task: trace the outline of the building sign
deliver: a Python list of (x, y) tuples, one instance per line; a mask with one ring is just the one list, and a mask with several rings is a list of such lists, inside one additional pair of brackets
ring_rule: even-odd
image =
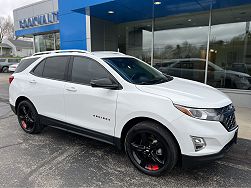
[(25, 28), (29, 28), (39, 26), (50, 24), (57, 23), (59, 19), (58, 18), (58, 12), (51, 12), (53, 13), (49, 13), (42, 15), (37, 16), (30, 18), (24, 19), (19, 21), (20, 28), (25, 29)]

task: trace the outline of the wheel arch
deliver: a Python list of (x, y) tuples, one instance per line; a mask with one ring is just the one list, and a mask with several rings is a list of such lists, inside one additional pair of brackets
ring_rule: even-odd
[(162, 127), (170, 134), (177, 145), (179, 154), (179, 159), (181, 156), (181, 149), (178, 141), (172, 132), (165, 126), (160, 122), (154, 119), (147, 117), (134, 117), (125, 124), (122, 130), (120, 139), (120, 143), (119, 143), (121, 147), (120, 148), (120, 149), (124, 149), (124, 143), (126, 135), (131, 128), (137, 124), (144, 121), (150, 121), (160, 124), (158, 125)]
[(26, 100), (32, 103), (33, 106), (35, 107), (34, 103), (28, 98), (24, 96), (19, 96), (16, 100), (15, 105), (15, 109), (17, 112), (17, 108), (20, 103), (21, 102), (25, 100)]

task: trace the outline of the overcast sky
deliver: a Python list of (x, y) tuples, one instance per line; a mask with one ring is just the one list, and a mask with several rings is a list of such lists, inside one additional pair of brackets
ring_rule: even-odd
[(36, 2), (40, 1), (42, 0), (0, 0), (0, 17), (7, 17), (9, 14), (12, 18), (13, 16), (13, 10), (20, 7)]

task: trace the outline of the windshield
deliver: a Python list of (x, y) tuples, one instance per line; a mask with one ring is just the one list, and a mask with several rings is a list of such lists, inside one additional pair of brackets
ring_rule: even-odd
[(209, 62), (209, 66), (213, 67), (216, 71), (224, 71), (224, 69), (215, 64), (214, 64), (211, 62)]
[(163, 74), (147, 64), (134, 58), (130, 58), (126, 57), (127, 58), (119, 57), (120, 58), (114, 57), (116, 58), (104, 58), (103, 60), (115, 70), (122, 78), (131, 83), (139, 85), (147, 85), (158, 84), (170, 81), (173, 79), (171, 76), (167, 76)]

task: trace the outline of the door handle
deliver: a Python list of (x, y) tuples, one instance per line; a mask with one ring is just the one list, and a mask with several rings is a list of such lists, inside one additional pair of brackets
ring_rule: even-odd
[(72, 92), (76, 92), (78, 90), (74, 87), (68, 87), (70, 88), (66, 88), (66, 90)]
[(29, 83), (36, 84), (37, 83), (36, 80), (30, 80)]

